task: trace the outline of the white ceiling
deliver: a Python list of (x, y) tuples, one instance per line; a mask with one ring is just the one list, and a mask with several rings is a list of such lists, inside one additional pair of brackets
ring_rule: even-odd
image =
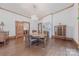
[(21, 14), (25, 16), (32, 17), (30, 16), (35, 15), (39, 18), (40, 18), (48, 14), (53, 13), (64, 8), (69, 6), (73, 4), (71, 3), (0, 3), (0, 7), (1, 7), (8, 10)]

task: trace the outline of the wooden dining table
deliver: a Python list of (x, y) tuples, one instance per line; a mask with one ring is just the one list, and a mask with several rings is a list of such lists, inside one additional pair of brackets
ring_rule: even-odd
[(46, 45), (46, 38), (44, 33), (31, 33), (30, 36), (32, 38), (39, 39), (37, 40), (42, 40), (44, 44), (43, 46), (45, 47)]
[(30, 36), (40, 38), (38, 39), (43, 38), (45, 38), (45, 36), (42, 32), (41, 34), (37, 33), (31, 33)]

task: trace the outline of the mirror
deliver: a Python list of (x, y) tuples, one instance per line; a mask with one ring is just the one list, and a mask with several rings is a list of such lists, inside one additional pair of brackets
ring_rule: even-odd
[(42, 23), (39, 23), (38, 26), (38, 33), (42, 33)]

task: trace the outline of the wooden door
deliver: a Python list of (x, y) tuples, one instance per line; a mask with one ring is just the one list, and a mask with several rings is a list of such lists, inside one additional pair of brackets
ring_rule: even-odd
[(30, 29), (30, 23), (25, 21), (16, 21), (16, 43), (24, 43), (25, 39), (24, 39), (26, 34), (25, 33), (27, 30), (29, 33)]
[(24, 35), (23, 32), (24, 28), (23, 30), (23, 22), (19, 21), (16, 21), (16, 42), (22, 42), (23, 40)]

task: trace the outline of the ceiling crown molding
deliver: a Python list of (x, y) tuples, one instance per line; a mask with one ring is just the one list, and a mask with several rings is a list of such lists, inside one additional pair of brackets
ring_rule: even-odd
[(56, 14), (63, 11), (68, 9), (74, 6), (74, 2), (73, 4), (67, 7), (57, 11), (52, 14)]
[(49, 15), (53, 15), (63, 11), (68, 9), (74, 6), (74, 2), (73, 4), (65, 8), (59, 10), (53, 13), (48, 14), (40, 18), (39, 20), (41, 20)]
[(0, 7), (0, 9), (7, 11), (11, 13), (19, 15), (27, 18), (32, 18), (27, 16), (26, 16), (13, 11)]
[[(74, 6), (74, 2), (73, 4), (69, 6), (57, 11), (53, 13), (50, 13), (38, 19), (41, 20), (47, 16), (49, 15), (53, 15), (63, 11), (68, 9)], [(22, 14), (20, 14), (16, 12), (10, 10), (0, 7), (0, 9), (7, 11), (11, 13), (13, 13), (27, 18), (31, 19), (31, 16), (29, 17)], [(36, 8), (36, 5), (32, 6), (35, 8)]]

